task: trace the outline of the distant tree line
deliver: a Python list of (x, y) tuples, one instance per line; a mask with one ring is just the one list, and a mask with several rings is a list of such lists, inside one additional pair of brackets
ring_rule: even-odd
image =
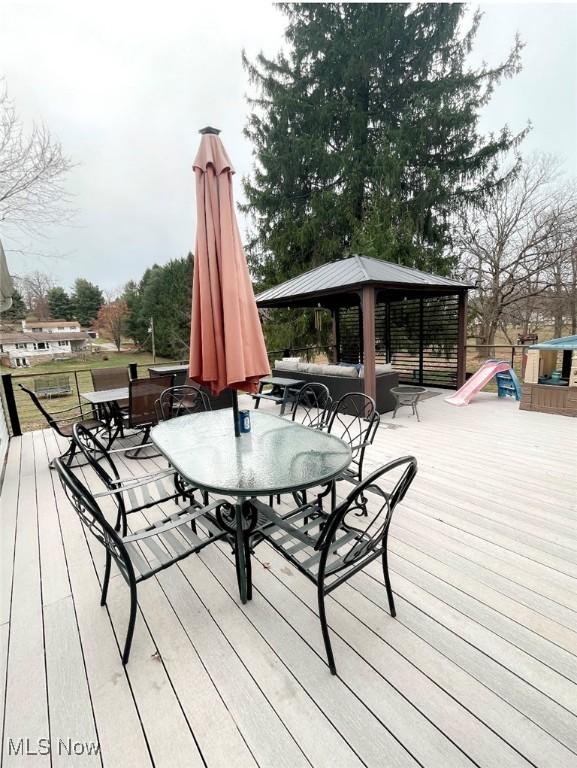
[(57, 286), (50, 275), (37, 271), (17, 279), (17, 289), (14, 294), (12, 307), (1, 316), (4, 321), (18, 320), (28, 317), (38, 320), (76, 320), (84, 327), (89, 327), (95, 320), (104, 301), (103, 293), (98, 286), (83, 278), (77, 278), (71, 291), (67, 292), (63, 287)]
[(70, 292), (55, 284), (49, 275), (37, 271), (18, 280), (19, 288), (14, 295), (12, 307), (1, 316), (3, 321), (11, 322), (27, 317), (39, 320), (78, 320), (83, 327), (94, 327), (113, 340), (120, 351), (122, 339), (128, 337), (140, 348), (148, 351), (152, 349), (151, 326), (154, 322), (155, 349), (158, 355), (175, 359), (187, 358), (190, 332), (193, 257), (190, 252), (186, 257), (172, 260), (163, 266), (155, 264), (146, 270), (139, 281), (129, 281), (122, 290), (106, 294), (96, 285), (83, 278), (78, 278)]

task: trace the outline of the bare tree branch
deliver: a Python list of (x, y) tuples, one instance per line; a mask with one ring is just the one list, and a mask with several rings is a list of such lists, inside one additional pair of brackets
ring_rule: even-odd
[[(519, 173), (488, 198), (482, 206), (463, 211), (454, 226), (453, 243), (463, 276), (477, 286), (470, 299), (471, 314), (483, 343), (492, 345), (498, 328), (506, 329), (507, 325), (516, 322), (526, 330), (529, 323), (539, 312), (543, 315), (549, 299), (563, 291), (563, 286), (571, 285), (572, 262), (577, 240), (577, 193), (574, 185), (563, 184), (558, 163), (552, 156), (535, 156), (523, 165)], [(564, 311), (558, 301), (555, 312)], [(556, 317), (556, 328), (560, 320)]]
[(33, 125), (30, 131), (26, 131), (9, 98), (4, 84), (0, 80), (0, 224), (11, 225), (26, 233), (39, 234), (44, 227), (67, 222), (73, 214), (69, 204), (70, 197), (65, 188), (65, 176), (74, 166), (70, 159), (64, 155), (60, 143), (52, 137), (46, 126)]

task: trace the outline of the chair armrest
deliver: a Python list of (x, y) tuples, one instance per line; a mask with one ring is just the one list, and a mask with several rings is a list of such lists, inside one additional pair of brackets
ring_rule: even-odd
[[(115, 488), (93, 494), (95, 498), (107, 496), (123, 491), (127, 491), (153, 483), (155, 480), (173, 476), (176, 473), (172, 472), (158, 476), (145, 476), (134, 478), (126, 478), (122, 480), (117, 480), (113, 481)], [(176, 494), (179, 491), (175, 491)]]

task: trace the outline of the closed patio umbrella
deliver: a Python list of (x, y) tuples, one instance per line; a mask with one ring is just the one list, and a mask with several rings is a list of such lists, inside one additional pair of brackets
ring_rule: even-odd
[(1, 240), (0, 241), (0, 312), (7, 311), (12, 305), (13, 301), (12, 297), (14, 292), (14, 287), (12, 279), (9, 272)]
[(216, 129), (206, 128), (200, 131), (202, 138), (193, 166), (196, 179), (197, 231), (194, 264), (189, 373), (191, 379), (206, 386), (216, 395), (227, 388), (233, 390), (234, 426), (238, 436), (237, 391), (256, 392), (260, 378), (270, 373), (267, 355), (250, 276), (235, 214), (232, 186), (233, 168)]

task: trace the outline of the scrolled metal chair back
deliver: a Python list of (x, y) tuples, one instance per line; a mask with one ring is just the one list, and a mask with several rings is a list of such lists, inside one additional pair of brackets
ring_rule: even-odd
[(21, 384), (18, 384), (21, 390), (29, 395), (34, 405), (46, 420), (49, 426), (59, 434), (62, 435), (59, 425), (50, 412), (46, 410), (40, 401), (35, 392), (25, 387)]
[(352, 464), (360, 475), (366, 447), (373, 442), (380, 420), (380, 416), (376, 409), (375, 401), (364, 393), (346, 393), (334, 404), (328, 427), (328, 432), (340, 438), (349, 444), (352, 454)]
[[(364, 563), (377, 557), (386, 549), (388, 532), (395, 507), (402, 501), (417, 472), (417, 463), (415, 457), (407, 456), (392, 461), (377, 470), (355, 487), (330, 516), (315, 548), (323, 551), (318, 572), (335, 573), (354, 566), (355, 570), (362, 568)], [(333, 561), (329, 561), (334, 541), (337, 545), (337, 555), (333, 554)], [(358, 511), (364, 512), (368, 500), (368, 515), (358, 515)], [(342, 544), (338, 544), (340, 536), (345, 531)], [(354, 519), (349, 522), (349, 515), (353, 515)]]
[(300, 390), (292, 414), (292, 420), (295, 421), (298, 413), (301, 423), (305, 426), (317, 429), (323, 428), (326, 424), (332, 404), (332, 399), (328, 389), (324, 384), (315, 382), (305, 384)]
[(109, 453), (105, 447), (91, 431), (81, 424), (75, 424), (73, 427), (73, 438), (76, 444), (98, 476), (101, 481), (105, 484), (107, 488), (113, 488), (115, 480), (119, 480), (119, 473)]
[(155, 404), (158, 420), (166, 420), (186, 414), (208, 411), (211, 410), (210, 401), (207, 395), (198, 387), (190, 384), (175, 386), (164, 390)]
[(90, 533), (102, 544), (118, 566), (124, 577), (129, 581), (134, 579), (134, 571), (127, 552), (119, 535), (106, 519), (88, 488), (76, 476), (60, 459), (55, 459), (54, 466), (60, 479), (64, 492), (77, 514), (81, 522)]

